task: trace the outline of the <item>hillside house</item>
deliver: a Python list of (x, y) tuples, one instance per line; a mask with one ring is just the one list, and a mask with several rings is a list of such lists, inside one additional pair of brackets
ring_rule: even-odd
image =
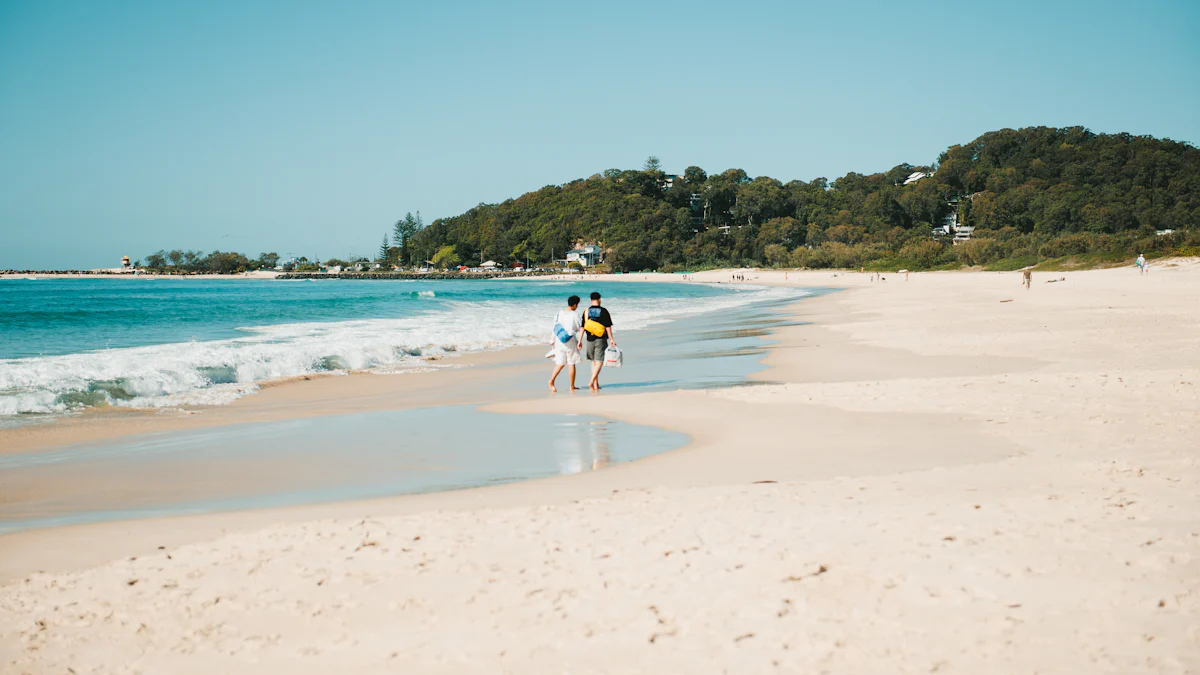
[(596, 265), (603, 261), (603, 256), (599, 246), (593, 244), (574, 249), (567, 252), (566, 261), (568, 264), (572, 262), (577, 262), (583, 266), (588, 267)]

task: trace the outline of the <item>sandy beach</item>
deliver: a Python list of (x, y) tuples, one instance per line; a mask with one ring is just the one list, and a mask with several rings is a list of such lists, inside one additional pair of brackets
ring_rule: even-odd
[[(687, 447), (596, 472), (461, 491), (347, 503), (66, 527), (0, 536), (0, 663), (5, 673), (478, 673), (927, 673), (1188, 673), (1200, 665), (1200, 261), (1157, 262), (1147, 277), (1129, 268), (1035, 275), (1029, 291), (1016, 273), (936, 273), (885, 275), (745, 271), (750, 282), (845, 289), (788, 307), (793, 323), (774, 332), (764, 370), (747, 386), (711, 390), (543, 397), (489, 406), (503, 414), (584, 413), (684, 432), (693, 439)], [(482, 367), (428, 374), (417, 386), (377, 377), (380, 389), (350, 396), (358, 376), (293, 383), (265, 390), (214, 415), (137, 417), (163, 429), (401, 405), (422, 398), (422, 386), (445, 388), (446, 400), (471, 401), (471, 385), (494, 374)], [(110, 419), (23, 434), (24, 451), (91, 436), (145, 431), (116, 415)], [(489, 357), (510, 377), (536, 367), (516, 357)], [(692, 275), (695, 281), (728, 281), (730, 270)]]

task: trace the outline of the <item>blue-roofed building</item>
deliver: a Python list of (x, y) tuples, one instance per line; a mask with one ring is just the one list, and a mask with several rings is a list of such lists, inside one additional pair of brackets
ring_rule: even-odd
[(597, 265), (603, 261), (602, 249), (597, 245), (592, 244), (568, 251), (566, 259), (568, 263), (573, 262), (577, 262), (586, 267)]

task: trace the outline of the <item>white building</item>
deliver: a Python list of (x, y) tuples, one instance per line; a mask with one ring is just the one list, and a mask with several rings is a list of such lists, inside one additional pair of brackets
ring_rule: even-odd
[(600, 247), (594, 244), (568, 251), (566, 259), (567, 263), (576, 262), (585, 267), (592, 266), (601, 263), (603, 257)]
[(908, 185), (916, 182), (924, 178), (932, 176), (932, 173), (918, 171), (911, 174), (908, 177), (903, 183), (903, 185)]

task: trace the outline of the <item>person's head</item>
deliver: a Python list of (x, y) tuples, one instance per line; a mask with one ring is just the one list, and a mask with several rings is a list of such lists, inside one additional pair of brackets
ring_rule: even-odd
[(568, 309), (569, 308), (573, 310), (576, 309), (580, 301), (580, 297), (575, 295), (571, 295), (567, 300)]
[(594, 306), (599, 306), (601, 303), (601, 294), (597, 292), (592, 292), (590, 295), (591, 304)]

